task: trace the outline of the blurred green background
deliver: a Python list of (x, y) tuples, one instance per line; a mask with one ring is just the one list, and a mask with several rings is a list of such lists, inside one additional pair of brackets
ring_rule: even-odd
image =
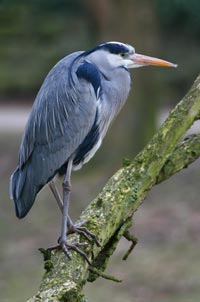
[[(39, 285), (43, 271), (42, 257), (37, 249), (55, 244), (60, 232), (60, 214), (48, 188), (44, 188), (38, 197), (34, 207), (25, 219), (18, 221), (15, 217), (13, 204), (9, 199), (9, 178), (16, 166), (19, 146), (23, 128), (35, 96), (46, 74), (59, 59), (73, 51), (87, 49), (105, 41), (119, 41), (131, 44), (135, 47), (137, 52), (166, 59), (179, 65), (178, 70), (150, 67), (132, 70), (133, 86), (129, 99), (107, 136), (101, 149), (90, 163), (80, 171), (73, 174), (73, 191), (70, 212), (75, 220), (88, 203), (101, 189), (109, 178), (120, 167), (124, 157), (131, 158), (140, 150), (151, 137), (170, 110), (185, 94), (198, 74), (200, 65), (200, 0), (139, 0), (42, 0), (6, 0), (0, 2), (0, 243), (0, 302), (22, 302), (35, 293)], [(122, 240), (109, 265), (107, 271), (118, 276), (124, 280), (121, 285), (100, 279), (96, 282), (85, 287), (85, 292), (91, 301), (111, 301), (158, 302), (199, 301), (200, 291), (200, 243), (199, 162), (196, 163), (164, 183), (154, 188), (143, 205), (134, 217), (134, 226), (132, 231), (139, 237), (139, 242), (130, 258), (124, 263), (121, 258), (130, 244)], [(192, 131), (199, 131), (198, 121)]]

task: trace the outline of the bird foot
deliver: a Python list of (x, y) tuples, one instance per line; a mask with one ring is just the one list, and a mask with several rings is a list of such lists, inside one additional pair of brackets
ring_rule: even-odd
[(88, 221), (84, 221), (84, 222), (76, 224), (70, 223), (72, 224), (68, 225), (68, 234), (75, 233), (77, 233), (83, 235), (89, 242), (94, 241), (98, 247), (101, 247), (101, 245), (97, 238), (97, 237), (94, 233), (90, 231), (85, 227), (81, 226), (86, 222)]
[(49, 248), (47, 249), (51, 251), (53, 250), (62, 249), (66, 256), (71, 260), (71, 254), (69, 250), (71, 249), (75, 251), (79, 254), (86, 260), (89, 265), (91, 265), (91, 263), (87, 256), (85, 252), (78, 248), (80, 247), (87, 246), (87, 243), (81, 243), (77, 242), (73, 243), (67, 242), (66, 240), (60, 241), (62, 240), (59, 240), (59, 244), (55, 246)]

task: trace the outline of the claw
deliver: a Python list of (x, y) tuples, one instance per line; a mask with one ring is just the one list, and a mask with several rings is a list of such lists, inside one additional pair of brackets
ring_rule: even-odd
[(68, 234), (75, 233), (77, 233), (83, 235), (90, 243), (93, 239), (94, 241), (98, 247), (101, 247), (101, 245), (97, 238), (97, 237), (94, 233), (90, 231), (85, 227), (81, 226), (85, 223), (85, 221), (76, 225), (72, 224), (71, 223), (68, 227)]
[(62, 242), (61, 245), (61, 247), (63, 251), (68, 258), (70, 261), (71, 259), (71, 255), (69, 251), (69, 247), (68, 243), (64, 242)]
[(90, 231), (85, 227), (78, 227), (76, 231), (79, 233), (83, 234), (85, 237), (86, 238), (90, 238), (89, 242), (90, 240), (91, 242), (91, 237), (99, 248), (100, 246), (101, 248), (101, 245), (97, 238), (97, 237), (94, 233)]
[(69, 253), (69, 249), (71, 249), (75, 251), (79, 254), (86, 260), (89, 265), (91, 265), (91, 263), (87, 256), (85, 252), (83, 252), (80, 248), (79, 250), (79, 246), (82, 246), (86, 244), (84, 243), (71, 243), (64, 241), (66, 242), (62, 242), (61, 245), (63, 251), (71, 261), (71, 254)]
[(50, 251), (58, 249), (62, 249), (66, 256), (71, 260), (71, 252), (70, 254), (69, 249), (71, 249), (75, 251), (79, 254), (86, 260), (89, 265), (91, 265), (91, 263), (85, 252), (78, 248), (81, 247), (87, 246), (87, 243), (85, 242), (78, 243), (80, 242), (71, 243), (66, 241), (61, 242), (59, 239), (59, 244), (55, 246), (48, 248)]

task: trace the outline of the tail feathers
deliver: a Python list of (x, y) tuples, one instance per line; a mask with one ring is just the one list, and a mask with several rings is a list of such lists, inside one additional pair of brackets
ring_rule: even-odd
[(16, 169), (11, 177), (10, 189), (10, 193), (11, 199), (13, 199), (15, 205), (16, 217), (21, 218), (25, 217), (31, 208), (34, 202), (36, 195), (40, 189), (38, 186), (34, 186), (32, 183), (31, 178), (30, 171), (28, 168), (28, 166), (24, 166), (22, 170), (18, 168)]

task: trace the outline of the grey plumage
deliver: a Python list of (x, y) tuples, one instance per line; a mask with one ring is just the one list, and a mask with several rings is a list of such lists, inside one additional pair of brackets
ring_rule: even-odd
[[(89, 60), (91, 64), (95, 64), (95, 60), (91, 54), (82, 57), (83, 52), (78, 52), (66, 57), (57, 63), (47, 76), (37, 96), (25, 130), (20, 148), (19, 157), (19, 164), (12, 177), (11, 184), (11, 195), (15, 203), (17, 217), (21, 218), (25, 216), (31, 207), (35, 199), (36, 195), (45, 184), (51, 180), (67, 161), (69, 157), (74, 155), (75, 159), (79, 147), (91, 130), (97, 115), (96, 128), (101, 134), (95, 138), (94, 146), (104, 137), (111, 121), (117, 113), (115, 108), (120, 109), (127, 97), (130, 87), (130, 78), (129, 73), (123, 67), (116, 71), (115, 78), (113, 79), (113, 70), (107, 68), (105, 59), (99, 71), (101, 86), (105, 88), (102, 94), (103, 99), (97, 97), (91, 83), (85, 80), (83, 76), (79, 78), (75, 75), (77, 70), (84, 62)], [(81, 168), (84, 159), (83, 157), (82, 162), (77, 162)], [(119, 76), (121, 79), (118, 85)], [(67, 70), (71, 70), (70, 75)]]
[[(17, 218), (23, 218), (31, 208), (39, 191), (48, 183), (62, 212), (62, 224), (59, 245), (70, 259), (69, 248), (76, 250), (90, 263), (86, 255), (78, 248), (77, 244), (67, 243), (67, 230), (83, 234), (86, 238), (91, 237), (99, 245), (96, 236), (84, 227), (73, 224), (68, 214), (71, 186), (70, 178), (72, 169), (76, 170), (91, 159), (100, 146), (105, 135), (111, 123), (121, 109), (129, 94), (131, 82), (129, 69), (146, 65), (175, 66), (174, 64), (161, 60), (137, 54), (132, 46), (117, 42), (110, 42), (99, 45), (95, 48), (85, 52), (77, 52), (67, 56), (56, 64), (46, 77), (38, 93), (26, 126), (19, 151), (19, 163), (11, 178), (10, 189), (11, 196), (15, 204)], [(63, 182), (63, 200), (60, 195), (52, 180), (57, 173), (65, 174)]]

